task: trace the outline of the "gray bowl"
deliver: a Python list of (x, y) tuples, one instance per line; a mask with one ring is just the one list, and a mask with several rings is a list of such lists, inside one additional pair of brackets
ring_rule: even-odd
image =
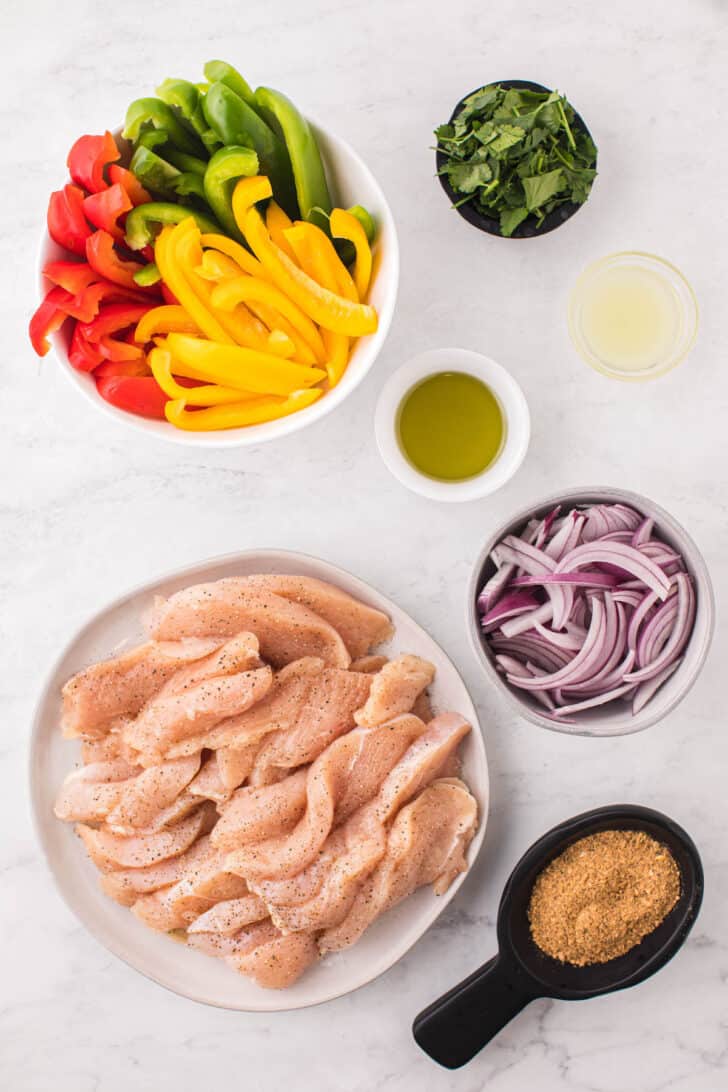
[[(541, 727), (570, 734), (601, 737), (628, 734), (642, 730), (660, 721), (677, 706), (691, 688), (703, 667), (713, 635), (715, 606), (712, 585), (705, 561), (693, 540), (676, 520), (657, 504), (638, 494), (623, 490), (603, 487), (587, 488), (555, 494), (517, 513), (488, 538), (475, 564), (469, 586), (467, 604), (469, 633), (473, 649), (489, 680), (520, 716)], [(681, 554), (696, 589), (696, 614), (692, 633), (679, 667), (638, 714), (634, 715), (629, 706), (619, 702), (600, 708), (585, 711), (572, 717), (576, 724), (562, 725), (546, 716), (527, 694), (512, 687), (496, 669), (490, 650), (481, 629), (477, 601), (480, 589), (495, 570), (488, 554), (505, 535), (519, 533), (531, 517), (542, 518), (559, 503), (565, 507), (594, 503), (623, 503), (654, 519), (656, 534)]]

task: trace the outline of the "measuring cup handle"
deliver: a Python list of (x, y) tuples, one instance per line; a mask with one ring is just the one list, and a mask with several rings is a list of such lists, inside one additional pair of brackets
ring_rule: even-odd
[(438, 1063), (450, 1069), (458, 1068), (470, 1060), (516, 1015), (536, 996), (522, 982), (515, 968), (500, 957), (496, 956), (421, 1012), (414, 1021), (413, 1034), (419, 1046)]

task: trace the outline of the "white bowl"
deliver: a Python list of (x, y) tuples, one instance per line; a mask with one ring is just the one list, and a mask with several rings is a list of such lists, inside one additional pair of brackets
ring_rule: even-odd
[(430, 691), (435, 710), (455, 709), (474, 726), (462, 744), (463, 776), (478, 802), (480, 823), (467, 855), (471, 867), (483, 841), (488, 812), (489, 788), (486, 754), (475, 708), (455, 667), (433, 639), (400, 608), (362, 581), (339, 568), (306, 555), (265, 549), (218, 558), (161, 577), (124, 595), (97, 614), (72, 637), (49, 672), (36, 711), (31, 740), (30, 769), (32, 805), (37, 832), (58, 889), (75, 915), (106, 948), (150, 979), (183, 996), (210, 1005), (244, 1011), (279, 1011), (306, 1007), (349, 993), (383, 973), (408, 951), (454, 897), (468, 873), (459, 875), (444, 895), (435, 896), (430, 887), (419, 890), (376, 922), (354, 947), (323, 959), (288, 990), (266, 991), (219, 961), (150, 930), (125, 909), (104, 896), (97, 875), (71, 825), (56, 820), (52, 808), (60, 784), (79, 759), (79, 744), (62, 739), (59, 728), (61, 686), (74, 672), (118, 649), (119, 645), (143, 639), (140, 617), (155, 595), (169, 595), (188, 584), (236, 575), (275, 571), (301, 574), (329, 581), (374, 607), (388, 613), (395, 626), (394, 636), (381, 650), (389, 656), (405, 651), (421, 655), (435, 664), (436, 676)]
[[(409, 360), (390, 377), (383, 388), (376, 408), (375, 423), (376, 438), (380, 453), (389, 470), (404, 485), (416, 493), (431, 499), (450, 502), (473, 500), (491, 494), (505, 484), (518, 470), (527, 452), (530, 436), (530, 416), (525, 396), (512, 375), (493, 360), (476, 352), (459, 348), (444, 348), (427, 351)], [(505, 440), (502, 450), (493, 463), (481, 473), (466, 480), (452, 482), (437, 480), (419, 472), (404, 455), (398, 438), (398, 414), (403, 398), (414, 386), (427, 377), (444, 371), (461, 371), (481, 379), (492, 391), (499, 403), (505, 419)]]
[[(560, 492), (521, 510), (488, 538), (473, 568), (467, 599), (467, 623), (472, 647), (490, 682), (500, 691), (517, 713), (529, 721), (549, 730), (584, 736), (615, 736), (641, 731), (661, 720), (681, 702), (696, 680), (704, 664), (713, 635), (715, 606), (711, 580), (704, 560), (696, 544), (680, 524), (663, 508), (641, 495), (620, 489), (597, 487)], [(495, 568), (488, 557), (494, 546), (508, 534), (519, 534), (531, 517), (542, 518), (559, 503), (565, 507), (595, 503), (623, 503), (655, 520), (655, 534), (680, 554), (694, 583), (696, 594), (696, 614), (692, 632), (680, 665), (638, 714), (632, 714), (630, 706), (617, 702), (572, 715), (575, 724), (567, 725), (545, 716), (526, 693), (511, 686), (496, 669), (481, 628), (477, 600), (480, 590)]]
[[(211, 432), (188, 432), (177, 429), (166, 421), (148, 419), (117, 409), (99, 396), (92, 376), (73, 369), (68, 359), (70, 336), (67, 327), (50, 338), (64, 373), (78, 390), (100, 411), (134, 430), (191, 447), (218, 448), (252, 446), (292, 433), (320, 419), (333, 410), (357, 387), (372, 367), (382, 348), (393, 316), (399, 282), (399, 246), (393, 217), (385, 196), (370, 170), (354, 150), (343, 140), (319, 126), (314, 125), (334, 200), (344, 208), (359, 203), (370, 211), (377, 226), (377, 235), (373, 247), (374, 269), (368, 302), (377, 309), (379, 321), (376, 333), (356, 340), (345, 374), (338, 385), (309, 407), (282, 419), (244, 428)], [(48, 261), (64, 257), (67, 253), (45, 233), (40, 245), (38, 275), (41, 299), (52, 285), (42, 276), (42, 269)]]

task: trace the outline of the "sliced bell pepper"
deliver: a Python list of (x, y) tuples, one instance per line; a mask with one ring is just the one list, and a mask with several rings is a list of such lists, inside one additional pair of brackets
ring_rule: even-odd
[(79, 187), (67, 183), (62, 190), (53, 192), (50, 197), (47, 215), (47, 224), (49, 233), (55, 242), (73, 253), (85, 257), (85, 245), (92, 232), (84, 214), (83, 205), (85, 194)]
[(178, 428), (190, 431), (212, 431), (224, 429), (245, 427), (281, 418), (293, 414), (315, 402), (324, 393), (319, 389), (294, 391), (285, 399), (267, 397), (253, 398), (228, 405), (222, 405), (195, 411), (187, 411), (183, 400), (169, 401), (166, 406), (166, 416), (168, 421)]
[(109, 168), (109, 176), (111, 184), (119, 184), (123, 187), (132, 203), (134, 207), (152, 201), (151, 194), (144, 188), (133, 173), (129, 170), (117, 164), (112, 164)]
[(143, 266), (138, 272), (134, 274), (134, 280), (137, 285), (141, 287), (148, 287), (152, 285), (157, 285), (161, 280), (161, 274), (158, 268), (154, 262), (150, 261), (147, 265)]
[(173, 357), (173, 370), (176, 374), (262, 394), (287, 395), (300, 388), (312, 387), (327, 376), (321, 369), (301, 365), (272, 355), (243, 347), (220, 344), (178, 333), (170, 333), (166, 340), (166, 347)]
[(220, 234), (202, 231), (201, 244), (204, 248), (210, 248), (228, 256), (236, 262), (242, 271), (254, 275), (265, 277), (265, 270), (261, 263), (244, 247), (230, 238)]
[(141, 291), (132, 291), (103, 279), (99, 279), (73, 298), (67, 306), (68, 313), (83, 323), (90, 322), (98, 313), (102, 303), (131, 303), (152, 305)]
[(237, 263), (226, 255), (213, 249), (203, 250), (201, 263), (194, 271), (203, 279), (216, 282), (241, 276), (243, 272)]
[(141, 347), (137, 345), (132, 345), (122, 339), (115, 338), (111, 335), (103, 335), (98, 342), (98, 348), (105, 359), (116, 362), (125, 361), (132, 361), (144, 359), (144, 353)]
[(141, 319), (136, 327), (135, 336), (136, 341), (143, 344), (151, 341), (155, 335), (172, 331), (199, 334), (199, 329), (182, 306), (163, 305), (148, 311)]
[(84, 135), (77, 139), (69, 152), (67, 163), (73, 182), (82, 187), (90, 194), (98, 193), (106, 188), (107, 183), (104, 177), (104, 169), (106, 165), (116, 162), (122, 157), (111, 132), (106, 131), (103, 136), (93, 135)]
[[(180, 240), (179, 232), (189, 223), (194, 227), (194, 222), (188, 218), (176, 227), (165, 227), (157, 239), (155, 250), (156, 260), (164, 281), (169, 287), (192, 320), (203, 333), (214, 341), (233, 344), (233, 339), (227, 332), (208, 308), (190, 283), (185, 266), (178, 252)], [(199, 264), (199, 260), (193, 264)]]
[(168, 286), (162, 281), (159, 282), (163, 299), (165, 303), (171, 306), (178, 306), (179, 302), (174, 294)]
[(79, 328), (82, 336), (92, 343), (98, 343), (102, 337), (120, 332), (131, 326), (136, 326), (151, 307), (147, 305), (139, 305), (128, 303), (121, 303), (117, 304), (109, 304), (90, 323), (79, 323)]
[(293, 358), (296, 354), (296, 345), (288, 334), (279, 327), (276, 327), (268, 333), (266, 345), (269, 352), (274, 355), (289, 359)]
[(266, 209), (265, 220), (267, 229), (273, 241), (291, 260), (296, 261), (296, 257), (285, 235), (285, 231), (292, 226), (292, 221), (276, 201), (271, 200)]
[(74, 296), (80, 293), (92, 283), (98, 279), (97, 273), (85, 262), (59, 260), (46, 263), (43, 269), (43, 275), (54, 284), (63, 288)]
[[(242, 225), (245, 238), (255, 254), (265, 267), (276, 285), (312, 319), (320, 326), (348, 336), (360, 336), (375, 333), (378, 323), (376, 311), (366, 304), (355, 303), (324, 288), (304, 272), (273, 243), (258, 212), (253, 206), (245, 212)], [(236, 196), (244, 181), (236, 187), (233, 202), (236, 218), (240, 222), (236, 200)]]
[[(286, 335), (294, 348), (292, 355), (296, 362), (307, 365), (315, 365), (317, 361), (316, 355), (307, 343), (283, 315), (261, 302), (250, 301), (248, 306), (252, 313), (267, 327), (270, 332), (268, 339), (270, 342), (270, 336), (277, 331)], [(269, 347), (267, 351), (277, 351)]]
[(292, 227), (286, 230), (286, 237), (296, 256), (297, 262), (306, 273), (325, 287), (354, 302), (360, 302), (355, 283), (349, 271), (341, 260), (334, 245), (328, 235), (315, 225), (304, 221), (297, 221)]
[(324, 361), (326, 353), (321, 336), (316, 326), (304, 312), (273, 284), (250, 276), (245, 275), (235, 279), (223, 281), (214, 288), (211, 299), (213, 307), (232, 311), (239, 303), (261, 302), (280, 314), (289, 322), (310, 347), (318, 361)]
[(202, 109), (200, 90), (189, 81), (175, 78), (168, 78), (155, 90), (159, 98), (178, 113), (191, 127), (206, 147), (206, 136), (210, 131)]
[(131, 290), (141, 291), (134, 280), (134, 274), (140, 271), (143, 267), (139, 263), (125, 261), (118, 254), (114, 248), (114, 239), (107, 231), (98, 230), (86, 241), (86, 254), (88, 262), (98, 275), (115, 284)]
[(97, 381), (97, 390), (103, 399), (118, 408), (144, 417), (165, 420), (165, 408), (168, 398), (153, 376), (129, 376), (123, 375), (103, 377)]
[(207, 165), (207, 161), (196, 156), (192, 156), (187, 153), (181, 152), (170, 147), (169, 149), (165, 148), (164, 154), (164, 158), (181, 172), (184, 174), (196, 175), (200, 178), (204, 176)]
[(176, 382), (172, 373), (172, 363), (170, 353), (156, 347), (149, 355), (149, 363), (153, 374), (160, 386), (171, 399), (183, 399), (188, 405), (209, 406), (240, 402), (245, 393), (238, 389), (228, 388), (215, 384), (211, 385), (207, 384), (195, 387), (185, 387)]
[(359, 221), (363, 228), (366, 234), (367, 240), (370, 245), (373, 243), (376, 233), (376, 228), (374, 220), (372, 216), (367, 209), (360, 205), (356, 205), (350, 207), (347, 211)]
[(233, 183), (240, 178), (257, 175), (259, 167), (258, 155), (250, 148), (232, 145), (222, 148), (213, 155), (208, 164), (204, 177), (204, 196), (220, 223), (227, 232), (238, 239), (242, 238), (233, 215), (231, 202)]
[(126, 191), (120, 183), (114, 183), (103, 190), (90, 195), (84, 199), (83, 206), (85, 216), (97, 229), (101, 229), (109, 233), (117, 240), (123, 239), (124, 233), (123, 229), (117, 222), (120, 217), (130, 211), (134, 206)]
[(49, 336), (61, 328), (69, 316), (66, 305), (74, 298), (66, 290), (59, 286), (54, 286), (46, 295), (30, 319), (29, 328), (30, 339), (34, 349), (39, 356), (45, 356), (51, 348)]
[(83, 372), (92, 372), (104, 362), (104, 358), (97, 345), (93, 344), (84, 336), (81, 324), (76, 322), (69, 350), (69, 361), (76, 370)]
[(372, 255), (365, 230), (358, 218), (351, 213), (341, 208), (335, 208), (332, 212), (330, 218), (330, 228), (333, 237), (349, 240), (354, 246), (356, 254), (354, 269), (354, 279), (359, 300), (364, 301), (368, 292), (371, 277), (372, 265)]
[(125, 241), (132, 250), (137, 251), (153, 243), (158, 227), (167, 224), (177, 224), (192, 216), (201, 231), (216, 233), (220, 227), (209, 217), (193, 209), (169, 202), (159, 202), (155, 201), (138, 207), (128, 214), (125, 226), (126, 230)]
[(124, 129), (122, 136), (135, 144), (143, 130), (150, 127), (166, 132), (171, 142), (180, 150), (193, 155), (204, 155), (204, 147), (198, 137), (181, 122), (170, 106), (160, 99), (150, 97), (137, 100), (130, 105), (127, 111)]
[(229, 86), (222, 82), (213, 82), (204, 97), (203, 107), (207, 121), (218, 134), (226, 147), (243, 145), (254, 150), (260, 162), (260, 172), (270, 178), (279, 203), (294, 216), (298, 213), (292, 169), (285, 146), (259, 114), (253, 109)]
[(291, 163), (298, 205), (303, 218), (326, 228), (325, 218), (316, 212), (319, 208), (325, 214), (330, 213), (332, 206), (326, 176), (316, 138), (310, 125), (290, 100), (279, 92), (265, 87), (259, 87), (255, 93), (255, 106), (269, 122), (281, 132)]
[(148, 376), (152, 373), (143, 354), (138, 358), (118, 361), (110, 359), (105, 360), (94, 369), (94, 379), (105, 378), (115, 376)]
[(218, 60), (213, 60), (206, 63), (204, 67), (204, 75), (209, 84), (217, 82), (225, 84), (232, 90), (252, 108), (255, 109), (255, 103), (253, 91), (239, 72), (231, 65), (226, 62)]
[(135, 150), (130, 163), (130, 170), (143, 186), (152, 193), (169, 199), (175, 197), (173, 182), (182, 174), (179, 169), (156, 152), (140, 143)]

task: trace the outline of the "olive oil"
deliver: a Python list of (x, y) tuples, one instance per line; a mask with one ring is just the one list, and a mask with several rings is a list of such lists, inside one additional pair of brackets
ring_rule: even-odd
[(414, 386), (404, 397), (399, 409), (397, 424), (399, 443), (408, 461), (422, 474), (443, 481), (462, 481), (480, 474), (495, 461), (502, 449), (505, 436), (505, 424), (503, 412), (496, 397), (487, 385), (472, 375), (454, 371), (433, 374)]

